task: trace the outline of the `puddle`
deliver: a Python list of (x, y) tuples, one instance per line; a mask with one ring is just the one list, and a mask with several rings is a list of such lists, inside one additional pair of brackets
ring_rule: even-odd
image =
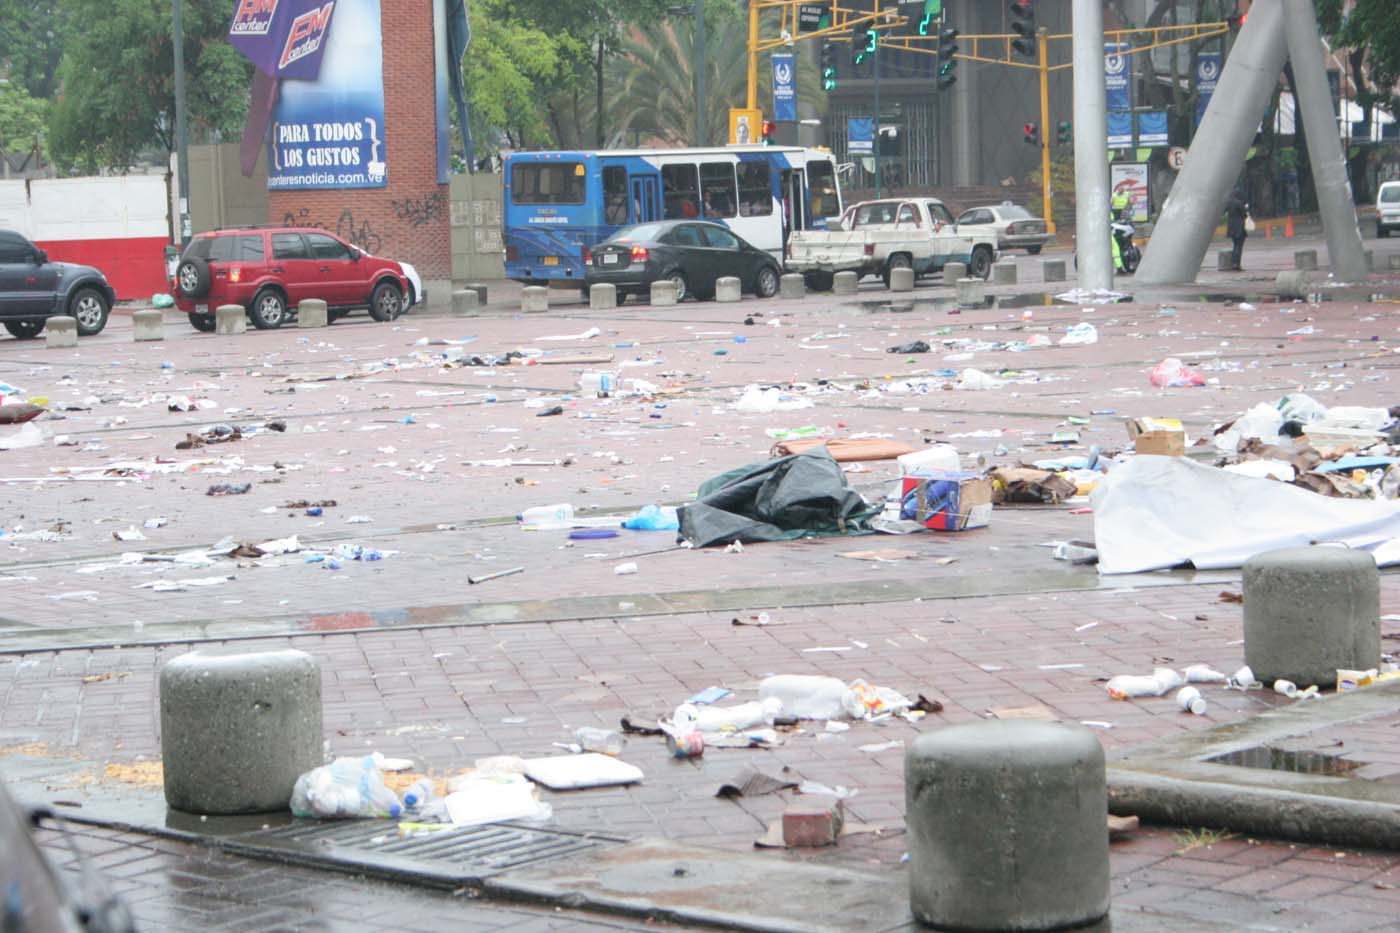
[(1205, 759), (1210, 763), (1304, 774), (1345, 777), (1352, 771), (1360, 767), (1362, 763), (1316, 752), (1302, 751), (1288, 751), (1267, 746), (1257, 746)]
[(952, 297), (861, 300), (853, 304), (869, 313), (890, 312), (908, 312), (917, 309), (948, 313), (963, 311), (1034, 308), (1039, 307), (1080, 307), (1076, 303), (1061, 301), (1050, 293), (1031, 293), (1014, 295), (988, 296), (980, 303), (961, 305)]

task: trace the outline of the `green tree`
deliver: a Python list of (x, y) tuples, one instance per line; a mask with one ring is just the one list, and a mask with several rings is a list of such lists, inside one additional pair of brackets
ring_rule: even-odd
[[(1343, 49), (1350, 80), (1357, 92), (1355, 102), (1361, 108), (1364, 125), (1369, 127), (1376, 106), (1383, 106), (1393, 115), (1400, 114), (1395, 90), (1400, 80), (1400, 5), (1393, 0), (1316, 0), (1320, 29), (1334, 49)], [(1365, 148), (1358, 147), (1347, 155), (1354, 196), (1360, 202), (1369, 201), (1370, 194), (1365, 166), (1369, 153)]]
[(31, 96), (21, 87), (13, 83), (0, 87), (0, 155), (30, 152), (37, 147), (41, 158), (46, 154), (45, 138), (48, 113), (48, 102)]
[(562, 81), (561, 73), (583, 48), (580, 41), (566, 34), (552, 34), (511, 16), (509, 0), (472, 0), (473, 37), (464, 64), (474, 138), (488, 142), (502, 135), (506, 143), (515, 148), (547, 147), (557, 142), (541, 89), (555, 87)]
[(59, 0), (0, 0), (0, 69), (10, 81), (34, 97), (47, 100), (53, 93), (64, 41), (63, 14)]
[[(147, 154), (168, 154), (174, 147), (174, 100), (170, 0), (61, 0), (68, 27), (59, 75), (61, 83), (50, 125), (53, 157), (65, 167), (91, 173), (100, 168), (126, 169)], [(235, 0), (209, 0), (183, 4), (184, 51), (190, 136), (192, 141), (238, 135), (246, 113), (252, 66), (228, 44), (226, 36)]]

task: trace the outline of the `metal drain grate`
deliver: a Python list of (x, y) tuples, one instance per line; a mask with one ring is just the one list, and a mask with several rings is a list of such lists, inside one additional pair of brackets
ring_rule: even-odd
[(394, 823), (386, 821), (360, 820), (327, 822), (303, 821), (226, 839), (223, 844), (229, 850), (244, 855), (367, 874), (412, 883), (452, 887), (512, 869), (535, 865), (624, 842), (621, 838), (538, 829), (510, 824), (500, 824), (412, 835), (401, 838)]
[(1307, 751), (1291, 751), (1265, 746), (1256, 746), (1205, 759), (1211, 763), (1294, 773), (1341, 777), (1346, 777), (1363, 763), (1340, 758), (1336, 756)]

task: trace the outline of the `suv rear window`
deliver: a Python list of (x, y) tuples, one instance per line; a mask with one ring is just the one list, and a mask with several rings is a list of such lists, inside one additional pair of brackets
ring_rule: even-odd
[(260, 260), (264, 258), (264, 247), (262, 234), (228, 234), (208, 237), (200, 237), (191, 241), (186, 253), (187, 257), (199, 258), (207, 261), (226, 262)]

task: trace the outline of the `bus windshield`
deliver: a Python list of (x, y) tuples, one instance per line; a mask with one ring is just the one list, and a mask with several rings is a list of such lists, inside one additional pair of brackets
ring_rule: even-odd
[(585, 182), (584, 166), (578, 162), (560, 162), (538, 163), (527, 162), (513, 165), (511, 175), (511, 191), (514, 202), (518, 204), (584, 204)]

